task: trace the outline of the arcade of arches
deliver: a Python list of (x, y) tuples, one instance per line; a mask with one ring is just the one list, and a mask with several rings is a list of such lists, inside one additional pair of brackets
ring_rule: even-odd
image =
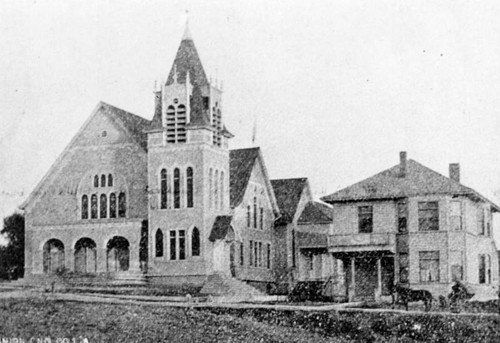
[[(96, 274), (99, 270), (98, 266), (99, 262), (96, 242), (90, 238), (86, 237), (81, 237), (75, 244), (73, 251), (73, 265), (69, 268), (77, 274)], [(122, 236), (115, 236), (108, 240), (105, 250), (105, 266), (103, 271), (111, 273), (121, 272), (129, 270), (131, 262), (130, 242)], [(69, 252), (61, 240), (55, 239), (49, 239), (43, 246), (43, 272), (46, 274), (54, 274), (62, 271), (69, 266), (65, 262), (68, 257)]]

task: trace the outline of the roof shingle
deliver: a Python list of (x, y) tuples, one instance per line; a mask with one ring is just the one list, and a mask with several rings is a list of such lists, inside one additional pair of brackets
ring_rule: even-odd
[(246, 149), (230, 150), (230, 204), (233, 208), (238, 206), (242, 200), (256, 160), (259, 155), (259, 148), (250, 148)]
[(278, 206), (280, 210), (282, 217), (279, 219), (285, 223), (292, 222), (297, 210), (298, 205), (300, 201), (303, 190), (307, 182), (307, 178), (294, 178), (292, 179), (279, 179), (271, 180), (271, 184), (273, 188)]
[(312, 223), (316, 224), (325, 223), (332, 223), (332, 209), (326, 205), (315, 201), (311, 201), (306, 205), (299, 218), (298, 221), (299, 224), (307, 224)]

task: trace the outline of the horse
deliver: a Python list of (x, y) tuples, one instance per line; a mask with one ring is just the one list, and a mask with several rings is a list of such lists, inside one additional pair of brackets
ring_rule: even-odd
[(420, 301), (424, 301), (425, 311), (429, 311), (431, 307), (433, 299), (432, 295), (429, 291), (425, 290), (413, 290), (409, 288), (397, 284), (393, 286), (391, 293), (393, 301), (393, 306), (395, 303), (395, 296), (397, 293), (398, 302), (404, 305), (408, 312), (408, 303), (413, 302)]

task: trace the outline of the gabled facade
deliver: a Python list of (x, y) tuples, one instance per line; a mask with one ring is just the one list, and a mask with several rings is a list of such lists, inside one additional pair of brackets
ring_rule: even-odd
[(146, 275), (150, 283), (189, 284), (202, 285), (210, 274), (245, 281), (265, 290), (274, 282), (274, 223), (280, 214), (260, 148), (229, 150), (228, 141), (232, 136), (223, 124), (222, 91), (208, 80), (187, 26), (166, 82), (155, 93), (155, 112), (151, 122), (104, 103), (99, 105), (21, 208), (26, 210), (26, 279), (38, 279), (62, 271), (69, 271), (78, 275), (103, 276), (107, 279), (125, 275)]
[(406, 160), (406, 153), (402, 152), (400, 156), (400, 164), (321, 199), (333, 206), (333, 226), (330, 232), (328, 250), (337, 258), (343, 261), (348, 296), (352, 299), (378, 297), (389, 294), (389, 288), (394, 281), (405, 284), (413, 288), (426, 289), (436, 295), (449, 293), (454, 280), (461, 281), (478, 293), (498, 286), (498, 262), (496, 258), (496, 247), (492, 235), (492, 213), (500, 210), (497, 206), (473, 190), (461, 184), (458, 164), (450, 164), (450, 178), (439, 174), (413, 160)]

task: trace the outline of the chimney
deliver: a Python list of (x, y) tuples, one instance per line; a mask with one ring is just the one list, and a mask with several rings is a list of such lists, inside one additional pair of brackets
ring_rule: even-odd
[(401, 151), (400, 154), (400, 166), (399, 177), (405, 178), (404, 177), (406, 176), (407, 172), (407, 155), (406, 151)]
[(449, 178), (457, 182), (460, 182), (460, 167), (459, 163), (450, 163), (449, 166)]

